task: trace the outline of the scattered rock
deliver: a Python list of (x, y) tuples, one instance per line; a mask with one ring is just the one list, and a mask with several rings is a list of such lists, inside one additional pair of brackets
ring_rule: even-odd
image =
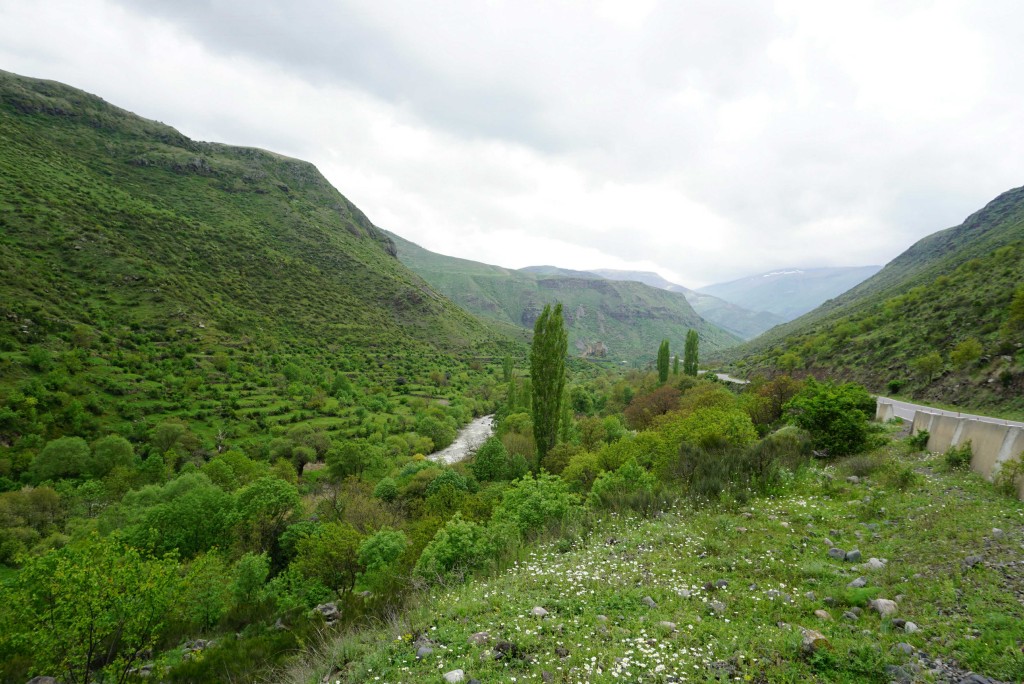
[(473, 645), (484, 645), (490, 641), (490, 635), (487, 631), (483, 631), (472, 634), (468, 638), (468, 642)]
[(554, 681), (554, 677), (552, 673), (546, 670), (542, 670), (541, 675), (542, 681), (546, 683), (552, 682)]
[(972, 568), (982, 563), (984, 559), (982, 555), (969, 555), (964, 560), (964, 565), (968, 568)]
[(865, 577), (859, 577), (847, 584), (847, 588), (862, 588), (867, 585), (867, 581)]
[(742, 534), (748, 532), (748, 529), (744, 527), (737, 527), (735, 531)]
[(456, 669), (448, 672), (443, 675), (444, 680), (450, 684), (453, 684), (464, 681), (465, 677), (464, 671), (460, 669)]
[(816, 595), (814, 591), (809, 591), (804, 594), (805, 599), (809, 601), (815, 601), (816, 599)]
[(278, 631), (287, 630), (289, 629), (283, 622), (282, 618), (278, 618), (273, 625), (273, 629)]
[(845, 560), (848, 562), (859, 562), (862, 557), (861, 550), (855, 549), (850, 551), (845, 554)]
[(416, 657), (418, 661), (432, 654), (433, 652), (433, 648), (426, 646), (421, 646), (416, 653)]
[(885, 668), (885, 673), (890, 680), (902, 684), (910, 684), (913, 680), (913, 676), (903, 668), (895, 665), (887, 665)]
[(602, 614), (596, 615), (596, 619), (600, 622), (604, 622), (603, 623), (608, 621), (608, 617)]
[(720, 579), (714, 583), (716, 584), (714, 585), (716, 589), (722, 589), (727, 587), (728, 585), (728, 581), (724, 579)]
[(330, 603), (321, 604), (316, 606), (315, 611), (320, 613), (329, 624), (334, 622), (340, 619), (342, 615), (336, 604), (332, 602)]
[(1004, 533), (1002, 529), (998, 528), (993, 528), (991, 532), (993, 538), (999, 538), (1003, 537)]
[(872, 609), (876, 610), (882, 617), (886, 617), (895, 613), (897, 609), (897, 605), (894, 601), (886, 599), (875, 599), (870, 602), (869, 605)]
[(843, 550), (835, 547), (829, 548), (828, 555), (835, 560), (845, 560), (847, 553)]
[(58, 680), (53, 677), (47, 676), (36, 676), (29, 680), (27, 684), (59, 684)]
[(831, 644), (823, 634), (815, 630), (806, 629), (801, 627), (802, 640), (801, 645), (801, 650), (806, 654), (812, 654), (823, 648), (831, 648)]
[(852, 475), (846, 478), (847, 483), (856, 484), (860, 483), (860, 479), (858, 476)]
[(887, 562), (885, 559), (880, 559), (872, 557), (866, 562), (865, 567), (871, 570), (879, 570), (884, 568)]
[(708, 604), (709, 610), (714, 613), (718, 615), (724, 614), (726, 608), (725, 604), (720, 601), (713, 601)]
[(749, 512), (743, 512), (742, 511), (741, 516), (746, 519), (751, 519), (753, 516), (753, 514)]
[(906, 642), (900, 642), (895, 645), (894, 649), (897, 650), (902, 651), (905, 655), (909, 656), (913, 655), (914, 651), (914, 647)]
[(684, 588), (679, 590), (678, 589), (678, 594), (683, 598), (690, 598), (691, 594), (690, 590)]
[(657, 604), (652, 597), (648, 596), (644, 596), (642, 600), (643, 603), (650, 608), (656, 608)]
[(676, 623), (668, 621), (662, 621), (658, 623), (658, 626), (664, 629), (672, 632), (676, 631), (677, 627)]
[(530, 612), (532, 616), (539, 618), (543, 618), (548, 615), (548, 611), (542, 607), (538, 606), (533, 608)]
[(855, 621), (859, 620), (859, 616), (855, 613), (851, 611), (845, 611), (843, 614), (843, 618), (849, 621)]
[(814, 615), (822, 620), (829, 621), (833, 619), (831, 614), (827, 611), (820, 609), (814, 611)]
[(555, 653), (559, 658), (563, 659), (568, 658), (570, 654), (569, 650), (561, 646), (555, 648)]
[(905, 623), (903, 628), (906, 633), (914, 633), (919, 631), (919, 627), (913, 622), (909, 621)]

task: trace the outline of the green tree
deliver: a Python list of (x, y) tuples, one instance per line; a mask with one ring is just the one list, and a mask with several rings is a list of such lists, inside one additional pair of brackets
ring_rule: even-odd
[(801, 391), (786, 404), (785, 409), (789, 414), (791, 422), (811, 434), (814, 449), (825, 451), (829, 456), (839, 456), (859, 452), (867, 445), (868, 423), (876, 403), (862, 386), (851, 383), (836, 385), (832, 383), (821, 383), (810, 379)]
[(1024, 282), (1016, 287), (1016, 289), (1007, 312), (1007, 319), (1004, 324), (1003, 331), (1007, 338), (1019, 333), (1024, 332)]
[(557, 436), (565, 383), (565, 365), (567, 349), (567, 336), (563, 322), (562, 306), (560, 302), (553, 308), (547, 304), (535, 324), (530, 356), (532, 391), (533, 430), (537, 449), (537, 457), (533, 467), (537, 470), (545, 454), (554, 446)]
[(91, 452), (87, 443), (79, 437), (64, 437), (49, 442), (32, 462), (31, 469), (33, 479), (37, 482), (77, 477), (87, 469), (91, 458)]
[(675, 354), (673, 362), (673, 375), (678, 375), (680, 370), (680, 365), (679, 358), (678, 354)]
[(117, 466), (130, 467), (134, 460), (134, 451), (130, 441), (118, 435), (109, 435), (100, 439), (93, 444), (91, 459), (87, 462), (86, 473), (91, 478), (102, 478)]
[(322, 582), (327, 588), (349, 591), (353, 588), (358, 570), (357, 554), (362, 537), (349, 523), (328, 522), (321, 525), (311, 534), (299, 540), (296, 546), (296, 557), (292, 564), (305, 577)]
[(935, 374), (941, 371), (943, 367), (943, 361), (941, 355), (934, 351), (915, 358), (911, 362), (912, 367), (929, 382), (934, 378)]
[(482, 482), (503, 480), (507, 479), (509, 467), (509, 455), (501, 440), (496, 437), (491, 437), (478, 448), (472, 461), (468, 466), (478, 480)]
[(135, 549), (93, 536), (84, 541), (29, 561), (15, 577), (4, 599), (13, 618), (7, 632), (0, 640), (7, 639), (30, 654), (36, 671), (56, 675), (64, 682), (86, 684), (97, 679), (107, 682), (125, 682), (133, 665), (144, 651), (154, 646), (180, 600), (181, 586), (176, 562), (170, 558), (147, 560)]
[(670, 348), (668, 339), (663, 339), (659, 347), (656, 365), (660, 384), (666, 383), (668, 379), (670, 367)]
[(274, 477), (262, 477), (237, 492), (235, 512), (236, 528), (246, 548), (262, 551), (268, 550), (274, 541), (287, 525), (291, 517), (300, 505), (300, 497), (294, 485)]
[(364, 569), (360, 576), (361, 582), (374, 592), (385, 590), (397, 581), (397, 567), (409, 544), (408, 539), (403, 532), (387, 528), (383, 528), (371, 536), (363, 540), (359, 546), (357, 556), (359, 565)]
[(691, 329), (687, 332), (684, 349), (683, 370), (684, 374), (691, 376), (696, 376), (698, 372), (698, 357), (699, 337), (696, 330)]
[(949, 355), (951, 362), (959, 368), (964, 368), (976, 361), (981, 357), (983, 351), (982, 344), (977, 339), (972, 337), (965, 340), (958, 344)]

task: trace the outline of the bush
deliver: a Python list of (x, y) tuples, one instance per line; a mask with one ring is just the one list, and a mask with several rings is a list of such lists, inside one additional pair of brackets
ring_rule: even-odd
[(408, 539), (403, 532), (385, 528), (365, 539), (360, 545), (357, 554), (359, 565), (365, 568), (360, 576), (360, 581), (373, 592), (379, 593), (397, 582), (397, 567), (409, 544)]
[(654, 476), (638, 465), (635, 459), (631, 458), (614, 472), (608, 471), (601, 473), (594, 482), (587, 500), (589, 505), (595, 508), (602, 508), (616, 510), (630, 509), (648, 511), (653, 503), (653, 491), (656, 480)]
[(909, 436), (906, 440), (907, 445), (914, 451), (924, 451), (927, 447), (930, 436), (929, 432), (926, 430), (921, 430), (913, 435)]
[(951, 446), (944, 455), (944, 464), (951, 470), (963, 470), (969, 468), (973, 455), (971, 442), (969, 441), (959, 446)]
[(435, 535), (422, 552), (414, 568), (415, 574), (429, 581), (441, 579), (455, 572), (481, 567), (493, 556), (495, 550), (486, 528), (476, 523), (464, 520), (457, 512)]
[(814, 448), (830, 456), (840, 456), (859, 452), (867, 446), (869, 421), (874, 409), (875, 402), (862, 386), (851, 383), (836, 385), (832, 383), (821, 383), (810, 380), (802, 391), (785, 405), (792, 423), (810, 433)]
[(492, 519), (510, 523), (516, 527), (521, 534), (525, 535), (539, 531), (553, 523), (562, 521), (579, 503), (577, 496), (569, 492), (566, 482), (559, 478), (543, 471), (534, 478), (530, 473), (512, 484), (506, 491), (502, 500), (493, 513)]
[(680, 445), (684, 443), (703, 448), (722, 443), (737, 447), (744, 447), (757, 440), (757, 432), (748, 413), (738, 408), (730, 407), (711, 406), (696, 409), (688, 415), (678, 414), (666, 422), (662, 430), (670, 450), (678, 449)]
[(501, 440), (496, 437), (492, 437), (487, 440), (477, 449), (474, 459), (468, 466), (480, 482), (507, 480), (509, 469), (509, 454)]
[(995, 474), (994, 483), (997, 490), (1002, 494), (1016, 498), (1018, 494), (1021, 482), (1024, 481), (1024, 455), (1015, 459), (1004, 461)]
[(392, 502), (398, 497), (398, 491), (396, 483), (393, 478), (388, 477), (380, 480), (375, 487), (373, 491), (373, 496), (387, 502)]

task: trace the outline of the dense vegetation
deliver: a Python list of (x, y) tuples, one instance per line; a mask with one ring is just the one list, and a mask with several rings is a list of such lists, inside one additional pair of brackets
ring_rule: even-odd
[[(144, 120), (66, 86), (0, 73), (0, 578), (12, 581), (20, 601), (5, 601), (0, 656), (5, 682), (64, 658), (65, 681), (81, 681), (93, 670), (125, 674), (137, 664), (138, 644), (165, 646), (185, 634), (256, 623), (271, 612), (352, 584), (355, 562), (311, 586), (282, 571), (293, 560), (308, 571), (326, 544), (361, 543), (382, 527), (379, 510), (370, 505), (368, 522), (349, 523), (372, 496), (372, 484), (399, 462), (444, 447), (469, 418), (493, 411), (503, 390), (495, 358), (526, 351), (470, 317), (397, 262), (392, 242), (306, 163), (265, 152), (191, 141), (167, 126)], [(359, 566), (367, 586), (376, 586), (380, 565), (369, 550)], [(298, 643), (302, 631), (258, 638), (252, 648)], [(96, 588), (90, 565), (109, 568), (112, 586)], [(312, 516), (321, 521), (301, 534), (291, 524)], [(245, 667), (260, 668), (266, 656), (250, 658)], [(56, 648), (46, 638), (67, 640), (68, 650)], [(386, 537), (368, 548), (394, 549)], [(83, 615), (103, 623), (100, 633)]]
[(923, 239), (861, 285), (810, 314), (776, 329), (734, 352), (734, 368), (741, 373), (778, 372), (843, 378), (862, 382), (875, 391), (969, 407), (996, 409), (1013, 416), (1024, 413), (1024, 272), (1024, 188), (1005, 193), (960, 225)]
[[(735, 388), (685, 373), (665, 373), (622, 371), (567, 359), (561, 304), (540, 310), (529, 373), (524, 348), (485, 327), (439, 295), (393, 257), (392, 243), (308, 165), (264, 152), (195, 142), (64, 86), (0, 74), (0, 243), (3, 301), (0, 344), (0, 679), (9, 683), (49, 674), (65, 682), (130, 682), (153, 676), (168, 682), (279, 680), (423, 681), (467, 653), (465, 629), (521, 624), (524, 611), (505, 602), (517, 584), (462, 584), (471, 576), (492, 577), (520, 562), (557, 597), (545, 610), (576, 622), (562, 625), (564, 645), (542, 654), (546, 624), (502, 641), (481, 671), (536, 678), (547, 665), (594, 680), (622, 675), (648, 646), (652, 628), (677, 636), (678, 629), (627, 615), (647, 583), (653, 609), (676, 600), (661, 580), (675, 576), (691, 594), (700, 591), (675, 561), (686, 554), (704, 574), (713, 570), (738, 587), (752, 560), (730, 557), (709, 530), (733, 528), (725, 517), (739, 507), (826, 529), (825, 510), (844, 516), (853, 500), (811, 462), (886, 446), (883, 429), (868, 424), (873, 402), (861, 386), (777, 378)], [(831, 635), (839, 651), (787, 664), (793, 640), (729, 635), (720, 622), (693, 619), (696, 629), (676, 645), (700, 659), (719, 655), (709, 644), (722, 638), (765, 665), (736, 673), (799, 678), (810, 672), (845, 680), (878, 675), (889, 659), (844, 634)], [(963, 620), (987, 613), (985, 640), (976, 650), (957, 639), (942, 649), (1000, 675), (1020, 675), (1020, 608), (988, 594)], [(778, 584), (814, 579), (852, 609), (874, 591), (838, 593), (840, 577), (787, 535), (799, 575), (773, 574), (782, 531), (763, 532), (757, 581)], [(497, 430), (470, 459), (447, 467), (424, 456), (447, 444), (470, 417), (496, 412)], [(610, 593), (558, 584), (588, 572), (585, 553), (621, 542)], [(582, 648), (583, 630), (598, 606), (617, 622), (600, 660)], [(868, 459), (864, 465), (892, 489), (913, 491), (917, 477), (908, 467)], [(884, 505), (915, 507), (874, 488), (855, 505), (866, 522), (883, 519)], [(433, 592), (463, 601), (425, 621), (415, 611)], [(942, 587), (913, 600), (957, 603)], [(696, 371), (697, 337), (691, 336), (685, 371)], [(824, 512), (791, 514), (776, 502), (806, 511), (811, 496)], [(789, 601), (769, 617), (796, 619)], [(1009, 330), (1024, 305), (1012, 300)], [(735, 607), (753, 614), (757, 596)], [(427, 657), (444, 646), (453, 658)], [(681, 553), (661, 553), (651, 539)], [(537, 585), (520, 585), (532, 600)], [(975, 534), (978, 521), (957, 530)], [(657, 518), (651, 528), (634, 516)]]
[(530, 329), (546, 304), (555, 299), (563, 303), (571, 355), (645, 365), (662, 339), (682, 340), (689, 329), (697, 330), (705, 350), (721, 350), (739, 343), (741, 338), (701, 319), (681, 293), (657, 289), (640, 283), (609, 280), (593, 274), (545, 268), (513, 270), (433, 253), (392, 234), (400, 260), (442, 293), (484, 320)]

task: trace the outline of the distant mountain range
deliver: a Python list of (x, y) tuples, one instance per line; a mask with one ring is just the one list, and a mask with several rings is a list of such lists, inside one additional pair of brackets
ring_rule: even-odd
[(876, 391), (897, 393), (959, 405), (1024, 412), (1024, 187), (1003, 193), (958, 226), (942, 230), (918, 241), (875, 275), (818, 308), (727, 353), (739, 372), (792, 372), (858, 380)]
[(543, 266), (514, 270), (434, 253), (389, 232), (397, 248), (398, 258), (440, 292), (483, 319), (530, 330), (545, 304), (559, 301), (563, 303), (572, 353), (586, 357), (631, 362), (652, 360), (662, 339), (669, 339), (673, 350), (681, 352), (687, 329), (698, 330), (703, 353), (714, 353), (739, 343), (743, 338), (703, 319), (693, 308), (682, 293), (651, 287), (641, 283), (611, 280), (594, 273)]
[(783, 318), (767, 311), (756, 311), (748, 309), (718, 297), (693, 290), (671, 282), (654, 272), (607, 269), (599, 269), (592, 272), (602, 277), (612, 280), (631, 280), (641, 282), (652, 287), (683, 294), (697, 313), (707, 320), (747, 340), (754, 338), (769, 329), (783, 322)]
[(735, 280), (699, 288), (698, 292), (719, 298), (750, 310), (768, 312), (786, 321), (791, 320), (811, 310), (825, 302), (845, 292), (881, 270), (881, 266), (810, 268), (786, 268), (758, 274)]

